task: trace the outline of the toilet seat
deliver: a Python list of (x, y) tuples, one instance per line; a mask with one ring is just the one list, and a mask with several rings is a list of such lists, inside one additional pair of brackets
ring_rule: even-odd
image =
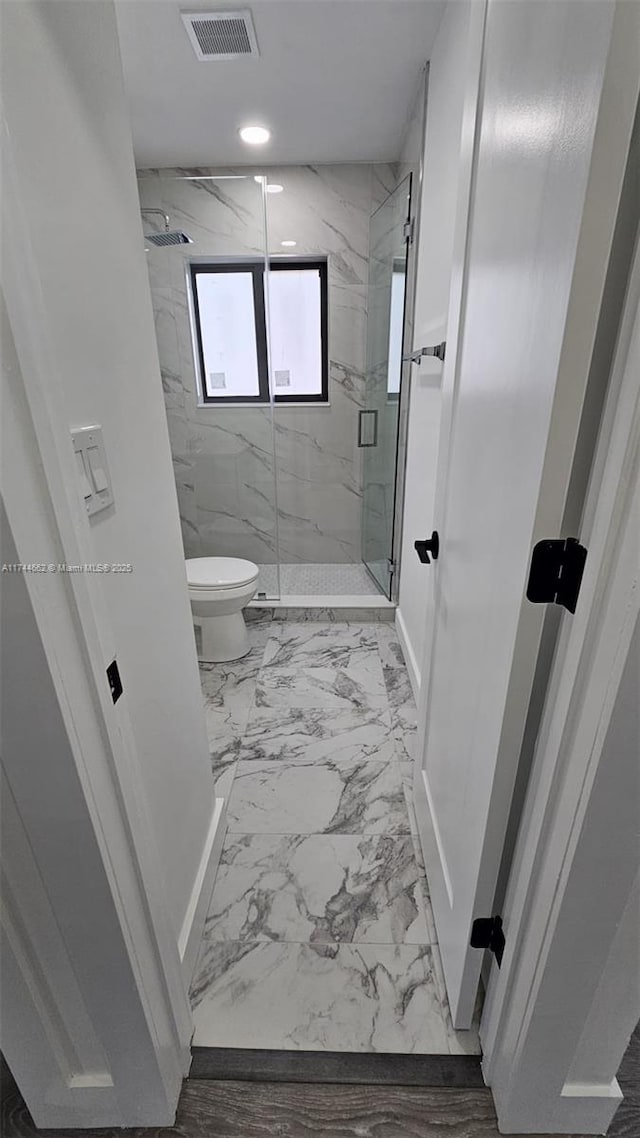
[(217, 557), (203, 557), (186, 560), (187, 579), (189, 590), (195, 593), (199, 591), (218, 592), (234, 591), (251, 585), (256, 582), (259, 574), (258, 566), (247, 560), (237, 558)]

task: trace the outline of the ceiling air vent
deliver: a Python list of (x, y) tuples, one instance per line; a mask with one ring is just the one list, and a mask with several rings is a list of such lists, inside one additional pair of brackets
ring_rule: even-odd
[(228, 12), (216, 11), (181, 12), (181, 17), (190, 39), (198, 60), (226, 60), (259, 54), (251, 13), (248, 9)]

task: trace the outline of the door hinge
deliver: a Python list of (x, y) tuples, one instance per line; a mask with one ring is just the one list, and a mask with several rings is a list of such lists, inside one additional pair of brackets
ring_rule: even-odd
[(388, 570), (391, 576), (395, 573), (396, 569), (396, 563), (392, 558), (387, 559)]
[(497, 964), (500, 968), (506, 943), (503, 928), (503, 924), (501, 916), (494, 916), (489, 918), (478, 918), (473, 922), (470, 943), (471, 947), (489, 949), (495, 956)]
[(116, 703), (123, 691), (123, 687), (116, 659), (107, 667), (106, 672), (113, 703)]
[(569, 612), (574, 613), (579, 595), (587, 553), (586, 549), (574, 537), (565, 539), (551, 539), (540, 541), (534, 546), (526, 595), (528, 600), (534, 603), (553, 603), (564, 606)]
[(415, 219), (411, 218), (405, 222), (403, 229), (403, 235), (405, 239), (409, 244), (413, 244), (415, 231)]

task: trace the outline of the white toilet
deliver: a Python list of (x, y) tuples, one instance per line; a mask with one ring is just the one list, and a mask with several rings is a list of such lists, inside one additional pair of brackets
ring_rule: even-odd
[(242, 609), (247, 606), (256, 593), (259, 570), (255, 564), (247, 560), (222, 557), (205, 557), (186, 560), (188, 590), (194, 622), (201, 630), (201, 647), (199, 658), (205, 662), (221, 662), (239, 659), (249, 652), (250, 646)]

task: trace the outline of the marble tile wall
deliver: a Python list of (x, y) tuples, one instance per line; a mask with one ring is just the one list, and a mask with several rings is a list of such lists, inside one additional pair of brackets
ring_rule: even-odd
[[(224, 555), (246, 557), (260, 564), (307, 562), (357, 562), (361, 559), (362, 453), (357, 446), (357, 420), (364, 399), (368, 273), (369, 217), (396, 184), (393, 166), (353, 164), (336, 166), (269, 168), (268, 178), (284, 186), (283, 193), (266, 196), (268, 240), (265, 235), (262, 188), (255, 180), (256, 170), (148, 170), (138, 172), (141, 207), (160, 208), (170, 215), (172, 228), (183, 228), (193, 239), (193, 245), (148, 250), (148, 261), (162, 376), (186, 556)], [(295, 255), (328, 255), (330, 390), (330, 406), (199, 407), (190, 328), (185, 269), (189, 257), (258, 255), (282, 253), (281, 240), (296, 239)], [(160, 217), (147, 215), (145, 232), (163, 226)]]

